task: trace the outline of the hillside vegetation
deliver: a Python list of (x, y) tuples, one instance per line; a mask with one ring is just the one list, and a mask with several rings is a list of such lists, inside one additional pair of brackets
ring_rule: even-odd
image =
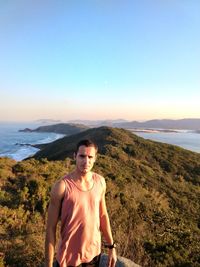
[(3, 241), (0, 246), (1, 256), (0, 266), (43, 266), (44, 254), (44, 238), (46, 214), (49, 198), (49, 192), (53, 183), (74, 167), (74, 161), (68, 157), (73, 155), (74, 146), (80, 139), (90, 138), (96, 141), (99, 146), (99, 155), (94, 170), (104, 176), (107, 182), (106, 200), (114, 237), (118, 245), (118, 254), (128, 258), (143, 266), (150, 266), (195, 267), (200, 266), (200, 200), (200, 154), (188, 151), (171, 145), (163, 144), (143, 139), (126, 130), (104, 127), (91, 129), (78, 134), (63, 138), (52, 143), (36, 154), (35, 158), (19, 162), (4, 158), (0, 159), (0, 174), (2, 191), (0, 195), (1, 213), (1, 225), (0, 232)]

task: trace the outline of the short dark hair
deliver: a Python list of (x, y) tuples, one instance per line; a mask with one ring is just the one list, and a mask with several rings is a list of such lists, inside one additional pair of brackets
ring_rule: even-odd
[(78, 151), (80, 146), (93, 147), (95, 148), (97, 154), (98, 150), (98, 147), (96, 143), (89, 139), (85, 139), (80, 141), (79, 141), (77, 145), (76, 146), (75, 154), (77, 154)]

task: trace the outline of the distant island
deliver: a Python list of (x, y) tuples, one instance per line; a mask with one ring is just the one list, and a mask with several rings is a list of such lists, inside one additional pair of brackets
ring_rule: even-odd
[(61, 120), (49, 119), (39, 119), (35, 121), (36, 123), (47, 124), (52, 124), (61, 123)]
[(41, 126), (35, 129), (26, 128), (18, 131), (21, 132), (50, 132), (62, 134), (69, 135), (78, 133), (83, 131), (89, 128), (88, 127), (82, 124), (78, 124), (60, 123), (59, 124), (55, 124), (51, 125)]
[(161, 120), (151, 120), (143, 122), (134, 121), (130, 122), (114, 123), (113, 127), (128, 128), (140, 128), (167, 129), (194, 130), (200, 130), (200, 119), (185, 119), (175, 120), (163, 119)]
[[(121, 128), (129, 130), (133, 132), (179, 132), (180, 130), (184, 130), (191, 131), (196, 133), (200, 133), (200, 119), (186, 119), (174, 120), (168, 119), (154, 120), (150, 120), (142, 122), (136, 121), (129, 121), (122, 119), (115, 120), (72, 120), (68, 122), (62, 123), (56, 123), (56, 120), (48, 120), (50, 125), (41, 126), (35, 129), (26, 128), (18, 131), (23, 132), (50, 132), (64, 134), (68, 135), (69, 134), (74, 134), (85, 130), (92, 127), (96, 127), (107, 126), (117, 128)], [(42, 120), (38, 120), (38, 122), (45, 122)]]
[(75, 120), (70, 120), (65, 123), (76, 124), (81, 124), (85, 125), (89, 127), (94, 127), (107, 126), (120, 128), (129, 129), (156, 129), (159, 131), (161, 131), (165, 129), (168, 130), (191, 130), (196, 132), (199, 133), (200, 129), (200, 118), (189, 118), (185, 119), (179, 119), (175, 120), (171, 119), (156, 119), (144, 121), (129, 121), (124, 119), (106, 120)]

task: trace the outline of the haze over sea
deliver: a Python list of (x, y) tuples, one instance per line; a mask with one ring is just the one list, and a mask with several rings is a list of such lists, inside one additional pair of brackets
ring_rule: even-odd
[[(39, 149), (38, 149), (29, 145), (45, 143), (49, 143), (54, 141), (64, 135), (55, 133), (27, 132), (19, 132), (20, 129), (28, 128), (35, 129), (42, 124), (30, 123), (0, 123), (0, 157), (8, 157), (19, 161), (24, 159), (35, 154)], [(176, 145), (192, 151), (200, 153), (200, 134), (189, 131), (180, 131), (175, 132), (132, 132), (146, 139), (149, 139), (165, 143)]]

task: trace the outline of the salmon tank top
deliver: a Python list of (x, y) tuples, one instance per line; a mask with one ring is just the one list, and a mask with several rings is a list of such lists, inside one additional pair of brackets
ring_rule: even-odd
[(92, 188), (86, 191), (81, 190), (69, 176), (65, 176), (63, 179), (65, 183), (66, 188), (64, 197), (62, 202), (61, 213), (61, 237), (59, 241), (57, 254), (56, 258), (61, 267), (73, 266), (77, 266), (82, 263), (86, 263), (91, 261), (94, 257), (100, 254), (101, 250), (100, 218), (99, 209), (100, 211), (100, 202), (102, 198), (104, 189), (102, 180), (105, 178), (95, 173), (94, 172), (92, 176), (93, 182)]

